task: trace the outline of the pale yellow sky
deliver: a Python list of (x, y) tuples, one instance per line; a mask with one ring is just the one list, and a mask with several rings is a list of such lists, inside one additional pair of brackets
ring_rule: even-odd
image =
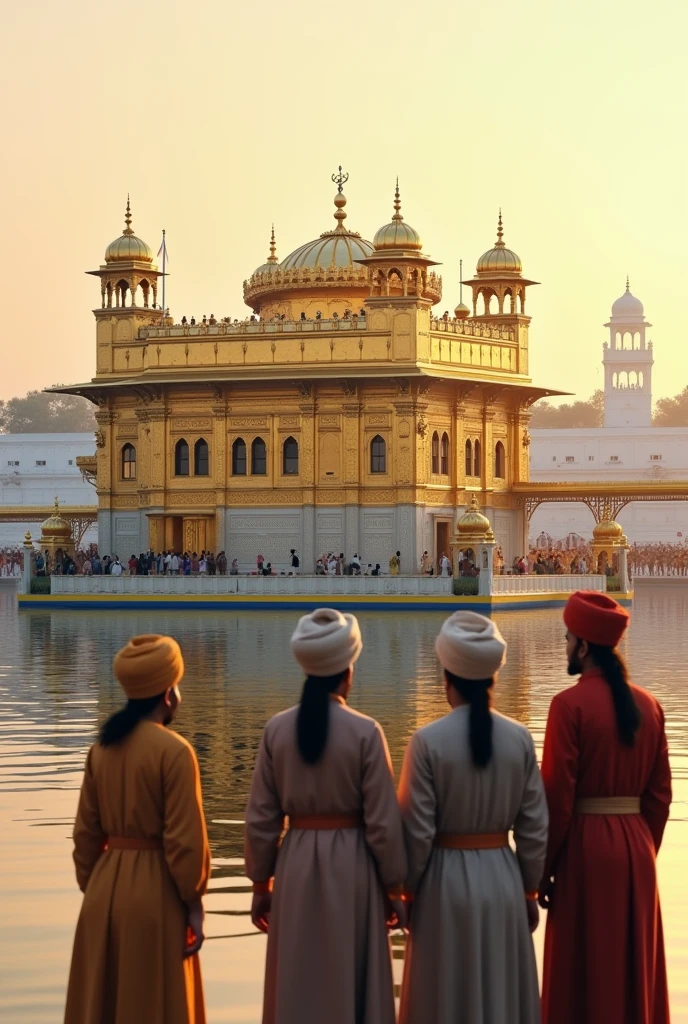
[(340, 162), (349, 173), (347, 225), (369, 238), (390, 217), (394, 179), (399, 174), (405, 218), (422, 234), (425, 250), (443, 264), (444, 294), (438, 313), (457, 304), (459, 258), (468, 277), (481, 253), (493, 244), (497, 209), (503, 207), (506, 242), (521, 255), (526, 275), (542, 283), (530, 297), (532, 374), (538, 383), (587, 396), (601, 383), (602, 325), (629, 272), (633, 291), (643, 300), (655, 346), (654, 397), (675, 393), (688, 383), (688, 344), (683, 335), (686, 218), (686, 5), (676, 0), (576, 0), (486, 0), (470, 5), (452, 0), (383, 4), (297, 0), (240, 5), (222, 0), (120, 0), (115, 4), (89, 0), (25, 0), (3, 10), (0, 196), (2, 219), (0, 250), (2, 365), (0, 398), (58, 382), (83, 381), (94, 373), (95, 335), (91, 310), (100, 301), (98, 281), (83, 274), (101, 263), (106, 245), (121, 232), (127, 190), (131, 193), (135, 229), (156, 251), (165, 226), (171, 261), (167, 300), (174, 316), (243, 316), (242, 282), (267, 256), (270, 223), (275, 220), (279, 258), (333, 225), (331, 174)]

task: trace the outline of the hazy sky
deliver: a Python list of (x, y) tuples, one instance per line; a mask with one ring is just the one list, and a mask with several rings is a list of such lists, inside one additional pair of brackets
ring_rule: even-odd
[(530, 292), (532, 374), (537, 383), (588, 396), (601, 382), (601, 347), (612, 301), (623, 291), (626, 273), (644, 304), (655, 346), (654, 397), (678, 392), (688, 381), (688, 341), (683, 335), (686, 216), (686, 4), (664, 0), (542, 0), (373, 4), (298, 0), (240, 5), (229, 0), (24, 1), (3, 7), (0, 125), (2, 398), (58, 382), (83, 381), (95, 372), (95, 332), (91, 309), (100, 303), (99, 282), (83, 273), (100, 265), (106, 245), (121, 232), (127, 190), (131, 193), (135, 229), (156, 251), (165, 226), (171, 260), (167, 299), (174, 316), (243, 316), (242, 281), (267, 257), (270, 226), (275, 221), (280, 258), (334, 224), (330, 175), (340, 162), (349, 173), (347, 225), (368, 238), (391, 216), (394, 180), (399, 174), (405, 218), (422, 234), (425, 251), (443, 264), (444, 296), (438, 312), (457, 303), (459, 258), (469, 276), (480, 254), (494, 243), (498, 206), (503, 207), (506, 243), (521, 255), (526, 275), (543, 283)]

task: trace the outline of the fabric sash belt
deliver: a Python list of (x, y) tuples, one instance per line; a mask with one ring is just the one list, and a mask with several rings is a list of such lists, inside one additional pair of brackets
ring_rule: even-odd
[(332, 815), (294, 815), (289, 818), (289, 828), (300, 830), (326, 830), (355, 829), (363, 826), (363, 818), (360, 812), (354, 814)]
[(478, 833), (472, 834), (450, 833), (440, 833), (435, 837), (434, 846), (441, 849), (468, 850), (483, 850), (504, 848), (509, 846), (508, 832), (498, 832), (496, 833)]
[(597, 798), (580, 798), (575, 801), (575, 811), (580, 814), (603, 815), (635, 815), (641, 813), (640, 797), (601, 797)]
[(107, 848), (115, 850), (146, 851), (161, 851), (163, 847), (162, 841), (154, 839), (136, 838), (110, 836), (107, 840)]

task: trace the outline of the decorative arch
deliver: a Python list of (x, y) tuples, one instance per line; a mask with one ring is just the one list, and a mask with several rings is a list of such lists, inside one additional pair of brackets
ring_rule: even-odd
[(255, 437), (251, 445), (251, 475), (267, 475), (267, 447), (265, 441), (260, 437)]
[(472, 443), (470, 439), (467, 439), (465, 443), (465, 476), (473, 476), (473, 462)]
[(121, 475), (123, 480), (136, 480), (136, 469), (137, 455), (135, 445), (128, 443), (123, 446), (121, 453)]
[(449, 458), (450, 450), (449, 437), (446, 431), (442, 434), (440, 453), (440, 471), (442, 475), (449, 475)]
[(435, 431), (432, 436), (431, 447), (431, 472), (436, 475), (439, 474), (439, 467), (440, 463), (439, 454), (439, 435), (437, 431)]
[(246, 444), (243, 438), (240, 437), (235, 439), (232, 445), (232, 475), (241, 476), (245, 476), (247, 472), (247, 453)]
[(482, 471), (481, 448), (481, 443), (479, 439), (476, 439), (474, 443), (474, 470), (473, 475), (480, 478)]
[(298, 443), (294, 437), (290, 436), (284, 441), (283, 448), (283, 475), (297, 475), (299, 472), (299, 452)]
[(203, 438), (199, 438), (194, 445), (194, 475), (199, 476), (209, 476), (209, 447), (207, 441)]
[(504, 444), (500, 441), (498, 441), (495, 447), (495, 463), (494, 474), (497, 479), (504, 479), (506, 474), (505, 471), (505, 451)]
[(175, 444), (175, 476), (188, 476), (190, 471), (190, 455), (188, 442), (182, 438)]
[(374, 436), (370, 445), (370, 469), (371, 473), (386, 473), (386, 443), (383, 437), (379, 434)]

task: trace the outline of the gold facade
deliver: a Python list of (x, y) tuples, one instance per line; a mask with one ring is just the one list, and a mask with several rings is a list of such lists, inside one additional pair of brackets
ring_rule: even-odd
[[(528, 482), (528, 409), (546, 390), (533, 387), (528, 374), (528, 317), (525, 313), (526, 280), (502, 241), (501, 217), (496, 246), (482, 257), (473, 281), (474, 315), (463, 305), (439, 318), (431, 310), (441, 296), (442, 283), (416, 232), (402, 221), (398, 191), (392, 221), (377, 232), (374, 245), (343, 228), (345, 200), (340, 188), (335, 199), (336, 227), (278, 264), (273, 233), (269, 260), (244, 283), (245, 300), (254, 313), (242, 322), (175, 323), (166, 311), (149, 306), (149, 297), (158, 294), (160, 274), (146, 245), (133, 235), (129, 210), (124, 236), (108, 247), (105, 265), (92, 273), (101, 279), (101, 307), (96, 309), (97, 373), (93, 381), (64, 390), (84, 395), (97, 404), (97, 485), (101, 523), (116, 514), (141, 548), (192, 550), (228, 548), (226, 517), (233, 509), (416, 509), (395, 529), (415, 534), (407, 556), (415, 561), (429, 528), (433, 547), (449, 546), (457, 507), (465, 506), (468, 492), (477, 493), (482, 507), (518, 513), (514, 486)], [(317, 553), (317, 539), (301, 535), (299, 548)], [(432, 517), (419, 532), (418, 516)], [(115, 549), (107, 534), (100, 544)]]

